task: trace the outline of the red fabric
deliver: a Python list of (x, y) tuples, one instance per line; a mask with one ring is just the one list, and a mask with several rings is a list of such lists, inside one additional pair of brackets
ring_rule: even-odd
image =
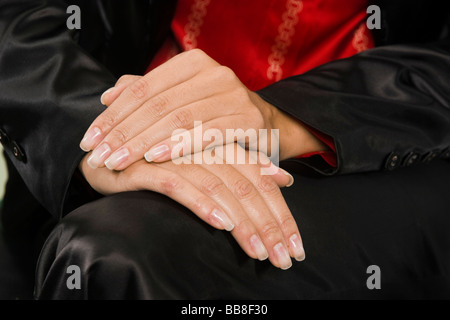
[[(350, 56), (374, 46), (373, 39), (366, 25), (367, 0), (194, 0), (179, 0), (178, 6), (172, 25), (174, 39), (169, 39), (149, 67), (149, 71), (182, 51), (194, 48), (200, 48), (219, 63), (231, 68), (248, 88), (255, 91), (287, 77), (300, 74), (325, 63)], [(316, 132), (316, 136), (329, 146), (334, 151), (334, 144), (331, 138), (325, 140), (322, 134)], [(336, 163), (336, 154), (333, 161), (327, 154), (323, 157), (329, 164)]]
[(330, 151), (324, 151), (314, 152), (298, 156), (297, 158), (306, 158), (311, 157), (316, 155), (320, 155), (328, 164), (329, 165), (333, 167), (337, 167), (337, 161), (336, 150), (333, 138), (305, 124), (303, 124), (315, 137), (322, 141), (325, 145), (329, 147)]

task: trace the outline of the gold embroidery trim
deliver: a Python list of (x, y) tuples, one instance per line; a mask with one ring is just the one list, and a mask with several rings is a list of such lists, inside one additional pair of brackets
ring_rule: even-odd
[(183, 39), (183, 43), (185, 48), (185, 50), (189, 50), (193, 49), (197, 47), (197, 39), (201, 32), (201, 27), (204, 22), (204, 18), (207, 13), (207, 8), (211, 1), (212, 0), (195, 0), (191, 8), (191, 12), (188, 18), (188, 22), (185, 27), (185, 35)]
[(285, 62), (285, 57), (292, 42), (292, 38), (295, 34), (295, 28), (299, 20), (299, 15), (303, 9), (303, 0), (287, 0), (286, 9), (282, 17), (282, 22), (278, 29), (278, 35), (275, 40), (275, 44), (271, 47), (272, 51), (268, 58), (269, 66), (267, 73), (268, 79), (278, 81), (282, 79), (283, 75), (283, 71), (282, 67)]

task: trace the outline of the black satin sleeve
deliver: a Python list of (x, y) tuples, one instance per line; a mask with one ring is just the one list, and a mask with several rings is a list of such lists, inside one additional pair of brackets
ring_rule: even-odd
[(393, 170), (398, 168), (450, 157), (450, 42), (445, 39), (434, 44), (408, 45), (393, 45), (377, 47), (347, 59), (335, 61), (317, 68), (302, 75), (286, 79), (263, 89), (259, 93), (263, 98), (277, 107), (310, 126), (334, 138), (337, 153), (338, 167), (332, 168), (316, 158), (300, 159), (293, 160), (307, 165), (326, 175), (340, 174), (384, 170)]
[(57, 217), (62, 214), (66, 195), (70, 181), (84, 153), (79, 149), (79, 144), (85, 131), (90, 124), (104, 109), (99, 100), (100, 94), (115, 83), (116, 79), (113, 75), (83, 50), (78, 43), (79, 33), (67, 29), (66, 21), (69, 16), (66, 12), (68, 4), (63, 1), (46, 1), (2, 0), (0, 4), (0, 127), (2, 134), (2, 142), (9, 157), (34, 197), (50, 212)]

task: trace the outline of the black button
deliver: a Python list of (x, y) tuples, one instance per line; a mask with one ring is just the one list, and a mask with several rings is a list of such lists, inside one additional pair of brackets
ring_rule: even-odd
[(441, 158), (446, 159), (450, 159), (450, 147), (446, 149), (442, 152), (441, 157)]
[(424, 157), (423, 162), (425, 163), (429, 163), (436, 159), (439, 155), (439, 152), (435, 151), (433, 151), (429, 153)]
[(27, 161), (24, 153), (18, 144), (14, 141), (13, 141), (11, 145), (11, 149), (15, 158), (20, 161), (23, 162)]
[(386, 169), (391, 171), (392, 170), (396, 169), (400, 164), (400, 157), (397, 153), (393, 152), (388, 157), (385, 166)]
[(406, 156), (404, 161), (403, 164), (404, 166), (408, 167), (413, 165), (419, 160), (420, 156), (418, 153), (412, 152)]

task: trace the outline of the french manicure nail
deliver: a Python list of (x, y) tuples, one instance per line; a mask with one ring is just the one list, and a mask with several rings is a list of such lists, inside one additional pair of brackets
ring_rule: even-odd
[(212, 213), (212, 215), (217, 222), (227, 231), (231, 231), (234, 229), (234, 225), (225, 213), (217, 209), (214, 209)]
[(289, 173), (283, 169), (280, 168), (280, 171), (285, 175), (289, 177), (289, 181), (287, 185), (285, 186), (287, 187), (291, 187), (294, 183), (294, 177)]
[(289, 240), (291, 249), (294, 256), (295, 260), (300, 261), (304, 261), (305, 259), (305, 253), (304, 248), (301, 241), (299, 236), (296, 234), (295, 234), (291, 236)]
[(100, 100), (103, 105), (106, 105), (104, 101), (104, 99), (105, 95), (106, 95), (113, 91), (114, 89), (115, 91), (115, 87), (113, 87), (109, 89), (104, 92), (101, 97)]
[(260, 239), (258, 235), (254, 234), (250, 239), (250, 243), (253, 250), (257, 256), (260, 261), (266, 260), (268, 257), (268, 253), (265, 247)]
[(126, 148), (118, 150), (114, 153), (105, 161), (105, 165), (108, 169), (113, 170), (114, 170), (121, 164), (127, 160), (130, 154), (127, 148)]
[(284, 245), (282, 243), (278, 243), (278, 244), (274, 246), (274, 251), (280, 267), (281, 269), (285, 270), (289, 269), (292, 265), (292, 262), (288, 252)]
[(108, 144), (105, 143), (95, 149), (90, 156), (87, 161), (88, 165), (92, 168), (95, 169), (99, 167), (102, 165), (110, 154), (111, 153), (111, 149)]
[(264, 175), (268, 175), (272, 176), (278, 173), (280, 169), (272, 163), (271, 162), (269, 167), (262, 167), (261, 170), (261, 174)]
[(95, 144), (98, 143), (101, 135), (101, 131), (98, 127), (93, 127), (88, 130), (82, 140), (80, 144), (80, 148), (84, 151), (87, 152), (91, 151)]
[(162, 145), (157, 147), (152, 148), (145, 154), (145, 158), (147, 162), (151, 162), (161, 157), (170, 150), (168, 146), (166, 145)]

